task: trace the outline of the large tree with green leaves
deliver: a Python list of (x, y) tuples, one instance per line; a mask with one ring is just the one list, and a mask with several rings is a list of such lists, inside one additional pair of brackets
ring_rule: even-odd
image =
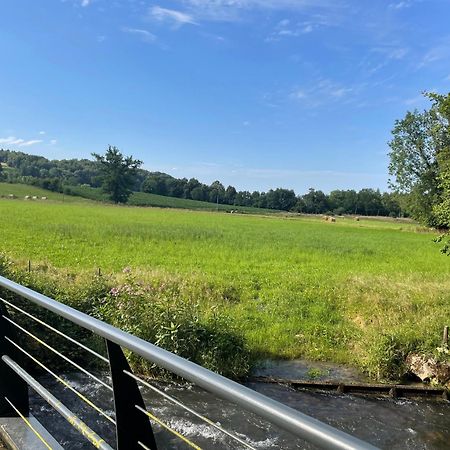
[[(446, 95), (431, 94), (430, 97), (432, 99), (434, 108), (437, 110), (441, 126), (444, 131), (443, 144), (437, 158), (439, 170), (438, 182), (442, 193), (440, 201), (433, 206), (433, 211), (439, 222), (442, 228), (450, 229), (450, 92)], [(450, 255), (450, 234), (448, 231), (438, 239), (445, 243), (442, 249), (443, 253)]]
[(433, 206), (440, 202), (442, 197), (442, 189), (439, 179), (440, 170), (439, 161), (439, 156), (444, 149), (448, 138), (448, 134), (437, 103), (433, 94), (425, 94), (433, 100), (433, 105), (429, 110), (408, 112), (404, 118), (396, 121), (392, 133), (393, 137), (389, 144), (391, 150), (389, 154), (390, 159), (389, 172), (393, 179), (391, 179), (391, 187), (400, 194), (408, 194), (401, 197), (406, 201), (406, 208), (414, 218), (429, 226), (439, 227), (441, 224), (439, 219), (436, 215)]
[(104, 156), (94, 153), (91, 154), (96, 160), (99, 166), (100, 176), (103, 190), (109, 194), (110, 199), (116, 203), (126, 203), (129, 197), (132, 192), (131, 188), (133, 187), (137, 173), (138, 168), (142, 165), (142, 161), (135, 160), (130, 156), (123, 156), (119, 149), (113, 146), (109, 146)]

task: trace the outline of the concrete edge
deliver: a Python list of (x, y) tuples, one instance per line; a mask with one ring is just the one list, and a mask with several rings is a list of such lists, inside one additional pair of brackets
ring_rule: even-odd
[[(9, 450), (49, 450), (30, 428), (24, 422), (19, 416), (14, 418), (0, 418), (0, 438)], [(63, 448), (53, 437), (47, 430), (32, 414), (27, 418), (33, 427), (45, 440), (50, 447), (54, 450), (63, 450)]]

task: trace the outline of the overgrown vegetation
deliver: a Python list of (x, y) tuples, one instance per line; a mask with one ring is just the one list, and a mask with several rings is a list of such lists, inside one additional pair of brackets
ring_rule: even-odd
[[(0, 274), (81, 311), (96, 317), (216, 372), (235, 379), (246, 375), (251, 365), (250, 353), (245, 345), (239, 329), (219, 307), (221, 301), (225, 301), (221, 287), (201, 283), (193, 284), (179, 277), (159, 271), (148, 273), (135, 273), (127, 268), (122, 273), (105, 276), (82, 272), (76, 274), (63, 270), (57, 270), (44, 264), (38, 265), (30, 273), (12, 262), (0, 253)], [(89, 332), (47, 311), (32, 305), (28, 301), (24, 309), (101, 353), (105, 352), (103, 341)], [(86, 352), (52, 333), (50, 344), (77, 361), (94, 365), (99, 363)], [(52, 367), (59, 366), (66, 367), (64, 361), (57, 359), (44, 348), (20, 331), (14, 330), (23, 346), (42, 362), (52, 359)], [(130, 352), (129, 357), (134, 370), (142, 374), (153, 376), (166, 376), (165, 371)], [(43, 340), (48, 341), (48, 330), (11, 309), (14, 319)], [(25, 302), (13, 294), (3, 291), (1, 296), (23, 307)]]
[[(234, 376), (245, 372), (247, 348), (255, 356), (298, 358), (343, 362), (358, 366), (377, 378), (396, 377), (401, 373), (403, 357), (411, 350), (433, 351), (440, 343), (442, 329), (450, 317), (449, 270), (446, 259), (436, 251), (435, 235), (405, 220), (378, 220), (338, 218), (334, 224), (317, 218), (293, 218), (214, 214), (202, 212), (121, 207), (91, 203), (34, 202), (0, 199), (2, 222), (0, 246), (15, 261), (21, 276), (32, 277), (33, 287), (71, 304), (82, 282), (91, 283), (99, 266), (107, 276), (102, 278), (103, 282), (110, 280), (101, 295), (92, 295), (92, 301), (77, 300), (83, 309), (182, 354), (219, 370), (225, 358), (213, 359), (220, 353), (242, 356), (231, 371)], [(31, 275), (23, 275), (29, 259), (33, 262)], [(132, 267), (130, 274), (122, 274), (123, 267)], [(222, 365), (232, 368), (232, 361)]]

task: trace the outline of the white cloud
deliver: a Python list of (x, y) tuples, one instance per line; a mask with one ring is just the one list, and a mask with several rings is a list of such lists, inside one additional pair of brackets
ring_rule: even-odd
[(326, 78), (320, 78), (317, 83), (304, 87), (292, 89), (288, 96), (290, 100), (296, 101), (308, 107), (317, 107), (336, 102), (347, 102), (354, 101), (357, 94), (363, 87), (363, 85), (353, 86), (344, 86), (341, 84)]
[(57, 142), (57, 140), (55, 139), (51, 139), (50, 142), (51, 145), (55, 145)]
[(307, 95), (306, 94), (304, 90), (300, 89), (296, 89), (290, 93), (290, 98), (300, 100), (306, 98)]
[(14, 145), (18, 145), (23, 143), (24, 141), (25, 143), (24, 139), (20, 139), (13, 136), (9, 136), (9, 137), (0, 139), (0, 144)]
[(157, 37), (152, 33), (146, 30), (142, 29), (131, 28), (127, 27), (123, 27), (122, 30), (123, 32), (137, 36), (144, 42), (148, 43), (152, 43), (156, 41)]
[(341, 0), (180, 0), (182, 4), (186, 7), (187, 12), (198, 20), (234, 21), (239, 19), (243, 13), (253, 10), (294, 11), (303, 11), (307, 9), (314, 9), (325, 8), (334, 9), (342, 7), (346, 3)]
[(321, 27), (328, 26), (331, 24), (321, 15), (312, 15), (308, 21), (293, 22), (292, 20), (288, 19), (284, 19), (278, 22), (269, 36), (264, 40), (267, 42), (275, 42), (279, 40), (284, 37), (299, 37), (303, 35), (308, 34)]
[(81, 5), (82, 7), (86, 7), (90, 5), (89, 4), (91, 3), (91, 0), (81, 0)]
[(450, 58), (450, 37), (445, 38), (441, 43), (430, 49), (426, 52), (418, 66), (419, 69), (440, 61), (447, 60)]
[(159, 6), (152, 6), (149, 12), (151, 17), (155, 20), (161, 22), (169, 22), (178, 27), (187, 24), (196, 24), (196, 22), (193, 17), (193, 16), (187, 13), (176, 10), (164, 8)]
[(47, 133), (44, 131), (39, 131), (39, 135), (44, 135)]
[(4, 138), (0, 138), (0, 144), (8, 145), (16, 145), (20, 147), (24, 147), (33, 145), (41, 142), (43, 141), (38, 139), (30, 140), (26, 140), (12, 136), (11, 136)]
[(23, 141), (23, 142), (19, 144), (19, 147), (24, 147), (34, 145), (42, 142), (44, 141), (36, 139), (34, 140)]
[(412, 4), (412, 2), (410, 1), (399, 1), (401, 2), (393, 3), (389, 4), (389, 8), (398, 10), (410, 7)]

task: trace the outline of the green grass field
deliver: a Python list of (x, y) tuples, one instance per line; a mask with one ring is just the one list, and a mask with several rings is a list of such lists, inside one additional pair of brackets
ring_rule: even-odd
[[(60, 194), (47, 194), (51, 201), (32, 201), (0, 199), (1, 232), (0, 250), (24, 267), (29, 258), (35, 267), (42, 262), (66, 272), (95, 272), (99, 266), (105, 272), (120, 272), (126, 266), (151, 282), (152, 277), (163, 274), (176, 277), (185, 285), (203, 285), (200, 301), (210, 308), (212, 301), (238, 325), (249, 347), (258, 354), (275, 357), (322, 359), (361, 366), (373, 375), (383, 372), (383, 360), (391, 361), (408, 349), (432, 349), (439, 345), (442, 328), (450, 320), (450, 259), (440, 254), (433, 234), (421, 231), (411, 222), (340, 218), (334, 224), (317, 218), (233, 215), (222, 213), (167, 209), (112, 206), (84, 200), (63, 203)], [(224, 294), (218, 299), (208, 300), (208, 285)], [(33, 195), (33, 188), (27, 187), (26, 194)]]

